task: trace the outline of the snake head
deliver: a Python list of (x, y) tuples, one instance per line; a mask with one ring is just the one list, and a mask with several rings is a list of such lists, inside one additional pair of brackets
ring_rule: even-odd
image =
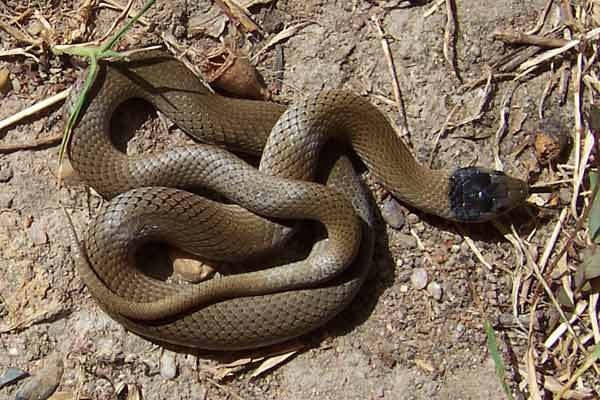
[(522, 204), (528, 195), (528, 186), (524, 181), (509, 176), (502, 172), (478, 167), (458, 168), (450, 177), (449, 198), (452, 210), (456, 219), (463, 222), (483, 222), (494, 218)]

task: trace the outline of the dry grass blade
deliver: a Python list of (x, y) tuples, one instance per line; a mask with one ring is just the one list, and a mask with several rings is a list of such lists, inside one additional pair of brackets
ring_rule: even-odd
[(555, 49), (549, 50), (523, 63), (519, 67), (519, 71), (525, 71), (537, 66), (554, 58), (574, 48), (580, 44), (582, 40), (589, 41), (593, 39), (600, 34), (600, 27), (598, 27), (585, 34), (582, 39), (572, 40), (567, 44), (559, 48)]
[(394, 94), (397, 109), (400, 117), (402, 133), (406, 140), (410, 145), (410, 137), (404, 102), (402, 98), (402, 95), (398, 81), (396, 69), (391, 53), (388, 41), (385, 36), (378, 19), (376, 15), (372, 15), (371, 20), (380, 39), (381, 45), (388, 64), (388, 68), (392, 81), (392, 87)]
[(600, 356), (600, 345), (596, 345), (594, 348), (586, 358), (582, 366), (576, 370), (562, 389), (554, 399), (557, 400), (562, 398), (564, 394), (583, 373), (593, 365)]
[(57, 103), (66, 99), (71, 89), (67, 89), (60, 92), (25, 109), (5, 119), (0, 121), (0, 131), (22, 120), (23, 119), (33, 115)]
[(462, 79), (457, 68), (456, 46), (455, 48), (456, 40), (457, 21), (456, 18), (456, 5), (455, 0), (446, 0), (447, 20), (444, 35), (444, 40), (443, 51), (446, 61), (452, 70), (456, 78), (462, 83)]
[(290, 26), (284, 29), (278, 33), (265, 44), (252, 58), (253, 61), (260, 55), (274, 46), (284, 41), (298, 33), (301, 30), (314, 22), (309, 21), (305, 21), (299, 23), (295, 25)]

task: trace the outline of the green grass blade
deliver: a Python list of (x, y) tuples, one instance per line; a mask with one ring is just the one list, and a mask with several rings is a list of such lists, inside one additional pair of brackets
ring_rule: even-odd
[[(100, 47), (75, 47), (61, 50), (53, 49), (56, 55), (65, 53), (73, 55), (82, 56), (89, 59), (90, 66), (85, 81), (77, 99), (73, 110), (69, 116), (65, 129), (59, 152), (59, 171), (61, 168), (65, 153), (71, 138), (73, 129), (79, 117), (98, 72), (98, 61), (104, 58), (115, 57), (121, 57), (121, 54), (112, 50), (115, 45), (121, 38), (144, 13), (154, 4), (156, 0), (148, 0), (138, 14), (129, 20), (110, 40)], [(60, 173), (59, 175), (59, 184), (60, 182)]]
[(148, 0), (140, 11), (134, 17), (127, 21), (127, 23), (106, 43), (100, 48), (100, 52), (103, 53), (107, 51), (112, 49), (125, 33), (130, 29), (133, 24), (137, 22), (140, 17), (155, 3), (155, 0)]
[(69, 116), (59, 151), (59, 167), (61, 166), (67, 146), (70, 140), (74, 126), (79, 116), (87, 98), (89, 92), (97, 75), (98, 69), (98, 63), (96, 59), (92, 57), (88, 73), (80, 93), (75, 104), (74, 109)]
[(486, 334), (486, 341), (488, 349), (493, 360), (494, 361), (496, 374), (504, 391), (506, 395), (509, 400), (513, 400), (512, 393), (506, 381), (506, 371), (503, 360), (499, 353), (497, 343), (496, 336), (494, 331), (488, 320), (484, 320), (484, 327)]

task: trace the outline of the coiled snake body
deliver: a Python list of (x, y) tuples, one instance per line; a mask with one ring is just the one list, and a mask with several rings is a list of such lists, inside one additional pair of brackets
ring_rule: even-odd
[[(210, 93), (184, 65), (166, 54), (153, 52), (121, 62), (102, 64), (91, 97), (76, 128), (70, 148), (71, 162), (86, 182), (111, 201), (104, 205), (90, 226), (85, 242), (86, 257), (77, 265), (82, 278), (103, 309), (129, 329), (141, 335), (191, 347), (226, 350), (264, 346), (299, 336), (327, 322), (349, 303), (366, 277), (371, 258), (373, 217), (368, 198), (346, 156), (335, 157), (324, 171), (317, 170), (325, 143), (336, 143), (334, 149), (352, 148), (364, 164), (396, 198), (426, 212), (459, 221), (480, 221), (490, 219), (523, 202), (527, 189), (524, 183), (501, 173), (477, 168), (464, 168), (451, 171), (433, 171), (418, 164), (383, 115), (365, 99), (347, 92), (329, 91), (310, 96), (288, 108), (273, 103), (231, 99)], [(161, 240), (216, 262), (240, 261), (283, 245), (293, 231), (284, 220), (318, 220), (326, 231), (304, 260), (272, 268), (214, 278), (193, 286), (176, 286), (146, 276), (131, 262), (142, 243)], [(258, 171), (224, 149), (207, 145), (173, 148), (157, 154), (127, 156), (116, 149), (111, 142), (110, 119), (117, 106), (131, 97), (144, 98), (174, 121), (178, 126), (201, 141), (261, 156)], [(225, 204), (181, 190), (195, 187), (222, 195), (235, 204)], [(326, 185), (311, 182), (321, 174)]]

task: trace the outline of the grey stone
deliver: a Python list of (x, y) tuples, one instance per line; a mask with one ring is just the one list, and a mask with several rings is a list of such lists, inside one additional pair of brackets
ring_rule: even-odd
[(431, 281), (427, 286), (427, 291), (436, 301), (440, 301), (442, 297), (442, 288), (440, 284), (434, 281)]
[(46, 231), (44, 227), (40, 222), (34, 221), (30, 227), (29, 226), (28, 234), (33, 243), (37, 245), (41, 245), (46, 244), (48, 240), (48, 236)]
[(16, 400), (46, 400), (55, 392), (59, 385), (62, 378), (64, 365), (61, 356), (55, 355), (46, 359), (45, 366), (35, 374), (33, 378), (24, 384), (18, 391), (16, 395)]
[(11, 180), (13, 176), (13, 172), (12, 168), (7, 164), (9, 163), (0, 163), (0, 182), (4, 183), (9, 181)]
[(411, 282), (414, 288), (418, 290), (424, 289), (427, 285), (428, 279), (428, 275), (426, 270), (422, 268), (417, 268), (413, 270), (411, 277)]
[(168, 351), (164, 351), (161, 357), (160, 364), (160, 374), (164, 379), (169, 380), (174, 379), (177, 375), (177, 364), (174, 352)]
[(395, 229), (400, 229), (404, 226), (405, 222), (404, 216), (402, 212), (402, 207), (398, 201), (394, 198), (392, 196), (388, 196), (383, 202), (381, 209), (381, 213), (383, 218), (388, 225)]
[(404, 249), (408, 249), (415, 248), (417, 245), (417, 240), (411, 235), (406, 234), (402, 233), (398, 233), (394, 235), (394, 240), (398, 245), (400, 247)]

